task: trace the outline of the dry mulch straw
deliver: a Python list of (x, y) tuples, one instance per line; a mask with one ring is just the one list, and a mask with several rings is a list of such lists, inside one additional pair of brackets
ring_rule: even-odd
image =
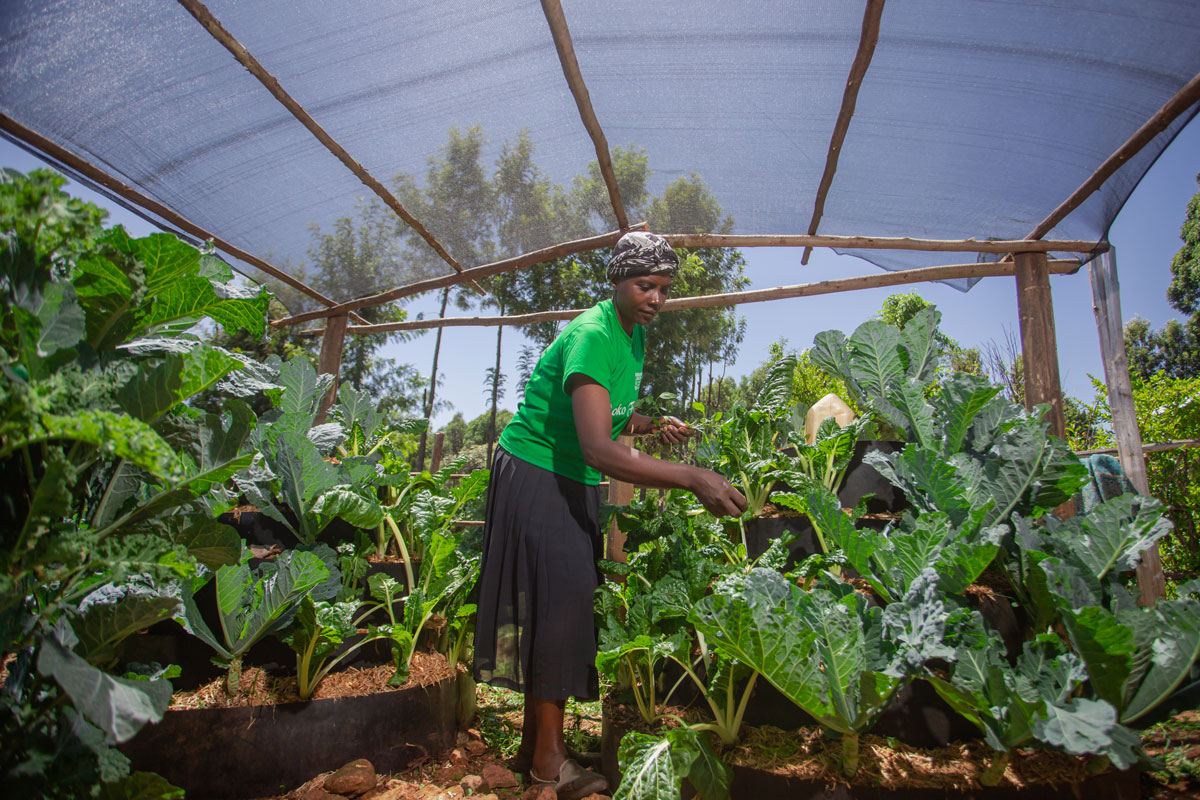
[[(785, 731), (769, 726), (743, 729), (743, 741), (726, 752), (725, 757), (729, 763), (789, 777), (822, 783), (879, 787), (886, 789), (943, 789), (960, 791), (979, 788), (978, 777), (988, 766), (995, 753), (978, 741), (930, 749), (918, 749), (888, 738), (867, 734), (860, 736), (858, 773), (849, 779), (840, 770), (841, 740), (824, 738), (819, 729), (813, 728)], [(1032, 785), (1078, 784), (1090, 776), (1087, 770), (1089, 759), (1047, 750), (1021, 750), (1013, 752), (999, 786), (1020, 789)]]
[[(240, 694), (231, 698), (225, 691), (225, 676), (218, 678), (192, 691), (178, 692), (173, 697), (169, 709), (227, 708), (300, 702), (295, 676), (277, 677), (257, 668), (246, 668), (241, 675)], [(366, 695), (399, 689), (386, 685), (395, 670), (391, 664), (361, 669), (354, 668), (328, 674), (318, 685), (311, 699), (328, 699)], [(408, 682), (401, 689), (432, 685), (455, 674), (453, 670), (440, 655), (416, 653), (413, 658)]]

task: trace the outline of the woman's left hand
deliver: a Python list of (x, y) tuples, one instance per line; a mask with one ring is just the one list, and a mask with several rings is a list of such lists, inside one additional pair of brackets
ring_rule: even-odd
[(685, 442), (698, 432), (674, 416), (665, 415), (657, 419), (651, 428), (651, 432), (658, 437), (660, 441), (666, 444), (676, 444)]

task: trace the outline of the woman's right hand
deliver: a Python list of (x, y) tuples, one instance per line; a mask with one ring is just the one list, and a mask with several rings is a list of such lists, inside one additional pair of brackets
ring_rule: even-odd
[(696, 468), (690, 489), (709, 513), (717, 517), (727, 516), (738, 517), (746, 510), (748, 504), (745, 497), (722, 476), (715, 472), (706, 469)]

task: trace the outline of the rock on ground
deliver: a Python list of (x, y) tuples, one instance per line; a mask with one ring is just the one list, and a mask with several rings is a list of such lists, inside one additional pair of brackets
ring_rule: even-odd
[(511, 771), (497, 764), (488, 764), (483, 768), (481, 776), (490, 789), (518, 787), (519, 783), (517, 779)]
[(378, 778), (372, 764), (367, 759), (358, 759), (343, 766), (328, 777), (324, 783), (324, 789), (328, 792), (346, 797), (357, 797), (375, 788)]

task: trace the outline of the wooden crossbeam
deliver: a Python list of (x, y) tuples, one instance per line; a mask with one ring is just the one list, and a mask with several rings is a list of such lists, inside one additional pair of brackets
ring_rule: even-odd
[[(845, 87), (841, 106), (833, 131), (823, 174), (820, 182), (808, 231), (809, 235), (816, 234), (823, 212), (826, 198), (836, 172), (842, 147), (856, 106), (857, 96), (870, 63), (879, 37), (884, 0), (868, 0), (863, 19), (858, 47)], [(813, 248), (807, 246), (802, 254), (801, 265), (807, 265)]]
[[(414, 283), (378, 294), (337, 305), (329, 309), (312, 311), (273, 321), (271, 325), (281, 328), (370, 306), (378, 305), (398, 299), (460, 283), (464, 278), (477, 279), (507, 272), (570, 255), (611, 246), (624, 234), (621, 230), (563, 243), (469, 269), (460, 275), (453, 274)], [(631, 229), (646, 229), (646, 222), (635, 224)]]
[(1039, 239), (1048, 233), (1092, 194), (1113, 174), (1175, 120), (1200, 100), (1200, 74), (1199, 73), (1174, 95), (1097, 169), (1080, 187), (1027, 235), (1026, 239)]
[(1107, 251), (1109, 243), (1074, 240), (981, 240), (972, 238), (960, 240), (944, 240), (890, 237), (818, 235), (666, 234), (665, 234), (663, 235), (673, 247), (688, 248), (719, 247), (825, 247), (843, 249), (911, 250), (929, 252), (971, 252), (1001, 254), (1016, 252), (1051, 252), (1097, 253)]
[(605, 182), (618, 226), (623, 232), (630, 227), (619, 191), (607, 141), (596, 115), (576, 57), (568, 26), (559, 0), (542, 0), (543, 10), (550, 28), (566, 81), (574, 98), (582, 121), (595, 147), (599, 168)]
[[(195, 224), (155, 200), (122, 182), (71, 152), (6, 115), (0, 113), (0, 128), (39, 151), (121, 198), (147, 211), (199, 240), (211, 240), (216, 247), (328, 306), (335, 306), (336, 302), (308, 285), (252, 254), (230, 243)], [(367, 325), (367, 319), (352, 313), (353, 320)]]
[[(1014, 276), (1014, 263), (1001, 261), (940, 266), (881, 273), (775, 288), (671, 299), (663, 305), (663, 311), (693, 308), (720, 307), (921, 282), (996, 276)], [(543, 322), (570, 320), (587, 309), (571, 309), (539, 312), (521, 315), (482, 317), (455, 317), (366, 325), (352, 325), (346, 330), (353, 334), (368, 334), (442, 327), (486, 327), (502, 325), (519, 326)], [(1049, 273), (1068, 274), (1077, 271), (1082, 264), (1077, 258), (1047, 261)], [(323, 328), (299, 332), (300, 336), (322, 336)]]
[[(455, 270), (461, 273), (464, 269), (422, 223), (415, 218), (383, 184), (374, 177), (335, 140), (323, 128), (281, 85), (233, 35), (230, 34), (200, 0), (178, 0), (183, 7), (221, 44), (307, 129), (365, 185), (427, 242), (432, 249)], [(476, 282), (468, 281), (481, 294), (487, 294)]]

